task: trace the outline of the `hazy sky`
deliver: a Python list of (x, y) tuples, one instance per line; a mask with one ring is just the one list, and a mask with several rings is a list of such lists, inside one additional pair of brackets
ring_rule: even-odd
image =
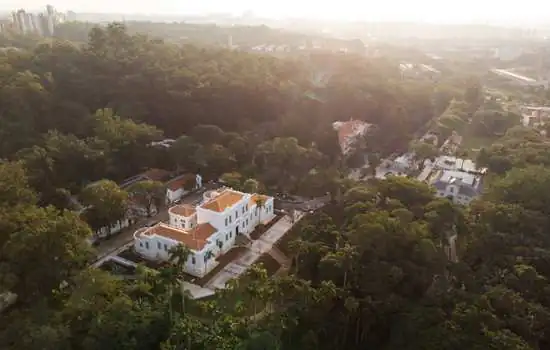
[[(327, 19), (401, 20), (439, 22), (452, 22), (493, 21), (505, 22), (509, 20), (515, 22), (527, 23), (531, 21), (539, 21), (550, 18), (550, 4), (545, 0), (465, 0), (459, 1), (425, 0), (383, 0), (379, 1), (363, 0), (340, 0), (336, 1), (316, 0), (198, 0), (191, 1), (186, 0), (51, 0), (50, 3), (61, 10), (69, 9), (79, 12), (149, 13), (162, 14), (190, 14), (220, 12), (229, 12), (238, 14), (251, 9), (257, 15), (273, 17), (306, 17)], [(19, 8), (37, 9), (46, 5), (45, 0), (0, 0), (0, 9), (5, 10)]]

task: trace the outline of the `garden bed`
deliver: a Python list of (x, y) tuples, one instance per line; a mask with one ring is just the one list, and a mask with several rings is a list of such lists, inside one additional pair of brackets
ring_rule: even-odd
[(267, 272), (268, 276), (272, 276), (273, 275), (278, 271), (281, 266), (273, 257), (267, 253), (265, 253), (253, 264), (256, 265), (260, 265), (260, 263)]
[(257, 240), (258, 239), (277, 222), (282, 218), (284, 217), (284, 214), (280, 213), (282, 214), (278, 214), (266, 225), (258, 225), (254, 231), (250, 234), (250, 238), (253, 240)]
[(238, 247), (238, 246), (231, 249), (225, 254), (222, 255), (216, 259), (219, 264), (211, 271), (203, 277), (201, 278), (194, 277), (192, 282), (198, 285), (202, 286), (210, 280), (214, 276), (229, 264), (240, 257), (248, 249), (244, 247)]

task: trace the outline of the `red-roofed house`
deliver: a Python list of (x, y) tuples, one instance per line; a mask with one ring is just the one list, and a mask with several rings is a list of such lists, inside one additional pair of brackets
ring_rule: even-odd
[(195, 187), (196, 183), (195, 175), (191, 174), (185, 174), (172, 179), (166, 183), (166, 203), (173, 203), (178, 200), (187, 193)]
[(333, 123), (333, 128), (337, 131), (338, 135), (338, 141), (340, 145), (342, 152), (344, 155), (350, 152), (354, 143), (358, 138), (366, 133), (371, 125), (371, 124), (362, 121), (350, 119), (349, 121), (343, 122), (340, 121)]

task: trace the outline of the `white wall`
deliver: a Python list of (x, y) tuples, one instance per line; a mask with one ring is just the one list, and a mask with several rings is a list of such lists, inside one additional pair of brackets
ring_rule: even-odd
[(96, 235), (101, 238), (109, 236), (115, 234), (119, 233), (122, 230), (130, 225), (130, 220), (127, 218), (125, 218), (112, 225), (107, 227), (103, 227), (96, 231)]
[[(459, 204), (464, 205), (468, 205), (473, 199), (472, 197), (466, 196), (462, 194), (459, 194), (459, 190), (458, 186), (448, 185), (446, 189), (443, 191), (439, 191), (436, 193), (439, 197), (446, 198), (452, 196), (453, 200), (453, 202)], [(453, 189), (451, 192), (451, 188)]]
[[(157, 261), (168, 261), (170, 256), (169, 251), (180, 243), (164, 237), (154, 235), (152, 236), (142, 236), (136, 239), (134, 243), (134, 248), (137, 253), (147, 259)], [(192, 251), (184, 266), (184, 271), (194, 276), (201, 277), (211, 271), (217, 264), (214, 257), (209, 259), (205, 265), (204, 258), (207, 251), (212, 251), (216, 248), (213, 243), (209, 243), (199, 252)]]
[(168, 189), (167, 188), (166, 195), (166, 202), (168, 203), (172, 203), (179, 199), (186, 194), (190, 192), (188, 191), (186, 191), (182, 188), (179, 189), (175, 191)]
[(169, 225), (175, 227), (180, 228), (185, 230), (189, 230), (197, 226), (197, 216), (196, 214), (190, 217), (186, 217), (173, 213), (169, 210)]

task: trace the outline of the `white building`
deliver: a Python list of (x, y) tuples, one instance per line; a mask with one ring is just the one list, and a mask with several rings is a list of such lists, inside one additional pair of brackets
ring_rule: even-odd
[(460, 171), (472, 173), (482, 173), (484, 169), (478, 169), (473, 161), (468, 159), (464, 159), (458, 158), (451, 156), (440, 156), (435, 160), (434, 165), (433, 163), (434, 168), (441, 170)]
[(202, 187), (202, 177), (198, 174), (194, 175), (190, 174), (185, 174), (171, 180), (167, 182), (166, 187), (166, 203), (173, 203), (180, 199), (192, 190), (198, 189)]
[(443, 198), (448, 198), (457, 204), (468, 205), (473, 199), (481, 194), (482, 190), (482, 176), (462, 171), (448, 170), (440, 170), (436, 175), (432, 183), (436, 190), (436, 195)]
[[(171, 249), (179, 244), (187, 246), (192, 251), (184, 266), (185, 272), (198, 277), (202, 277), (212, 270), (217, 264), (216, 257), (225, 253), (234, 246), (236, 237), (240, 235), (249, 235), (259, 223), (266, 224), (275, 217), (272, 197), (255, 194), (248, 194), (229, 189), (219, 192), (212, 191), (205, 193), (203, 203), (196, 207), (188, 205), (178, 205), (169, 209), (169, 224), (160, 223), (154, 226), (138, 230), (134, 235), (135, 241), (134, 245), (136, 252), (148, 259), (153, 260), (168, 261)], [(263, 204), (260, 209), (256, 203), (259, 199)]]

